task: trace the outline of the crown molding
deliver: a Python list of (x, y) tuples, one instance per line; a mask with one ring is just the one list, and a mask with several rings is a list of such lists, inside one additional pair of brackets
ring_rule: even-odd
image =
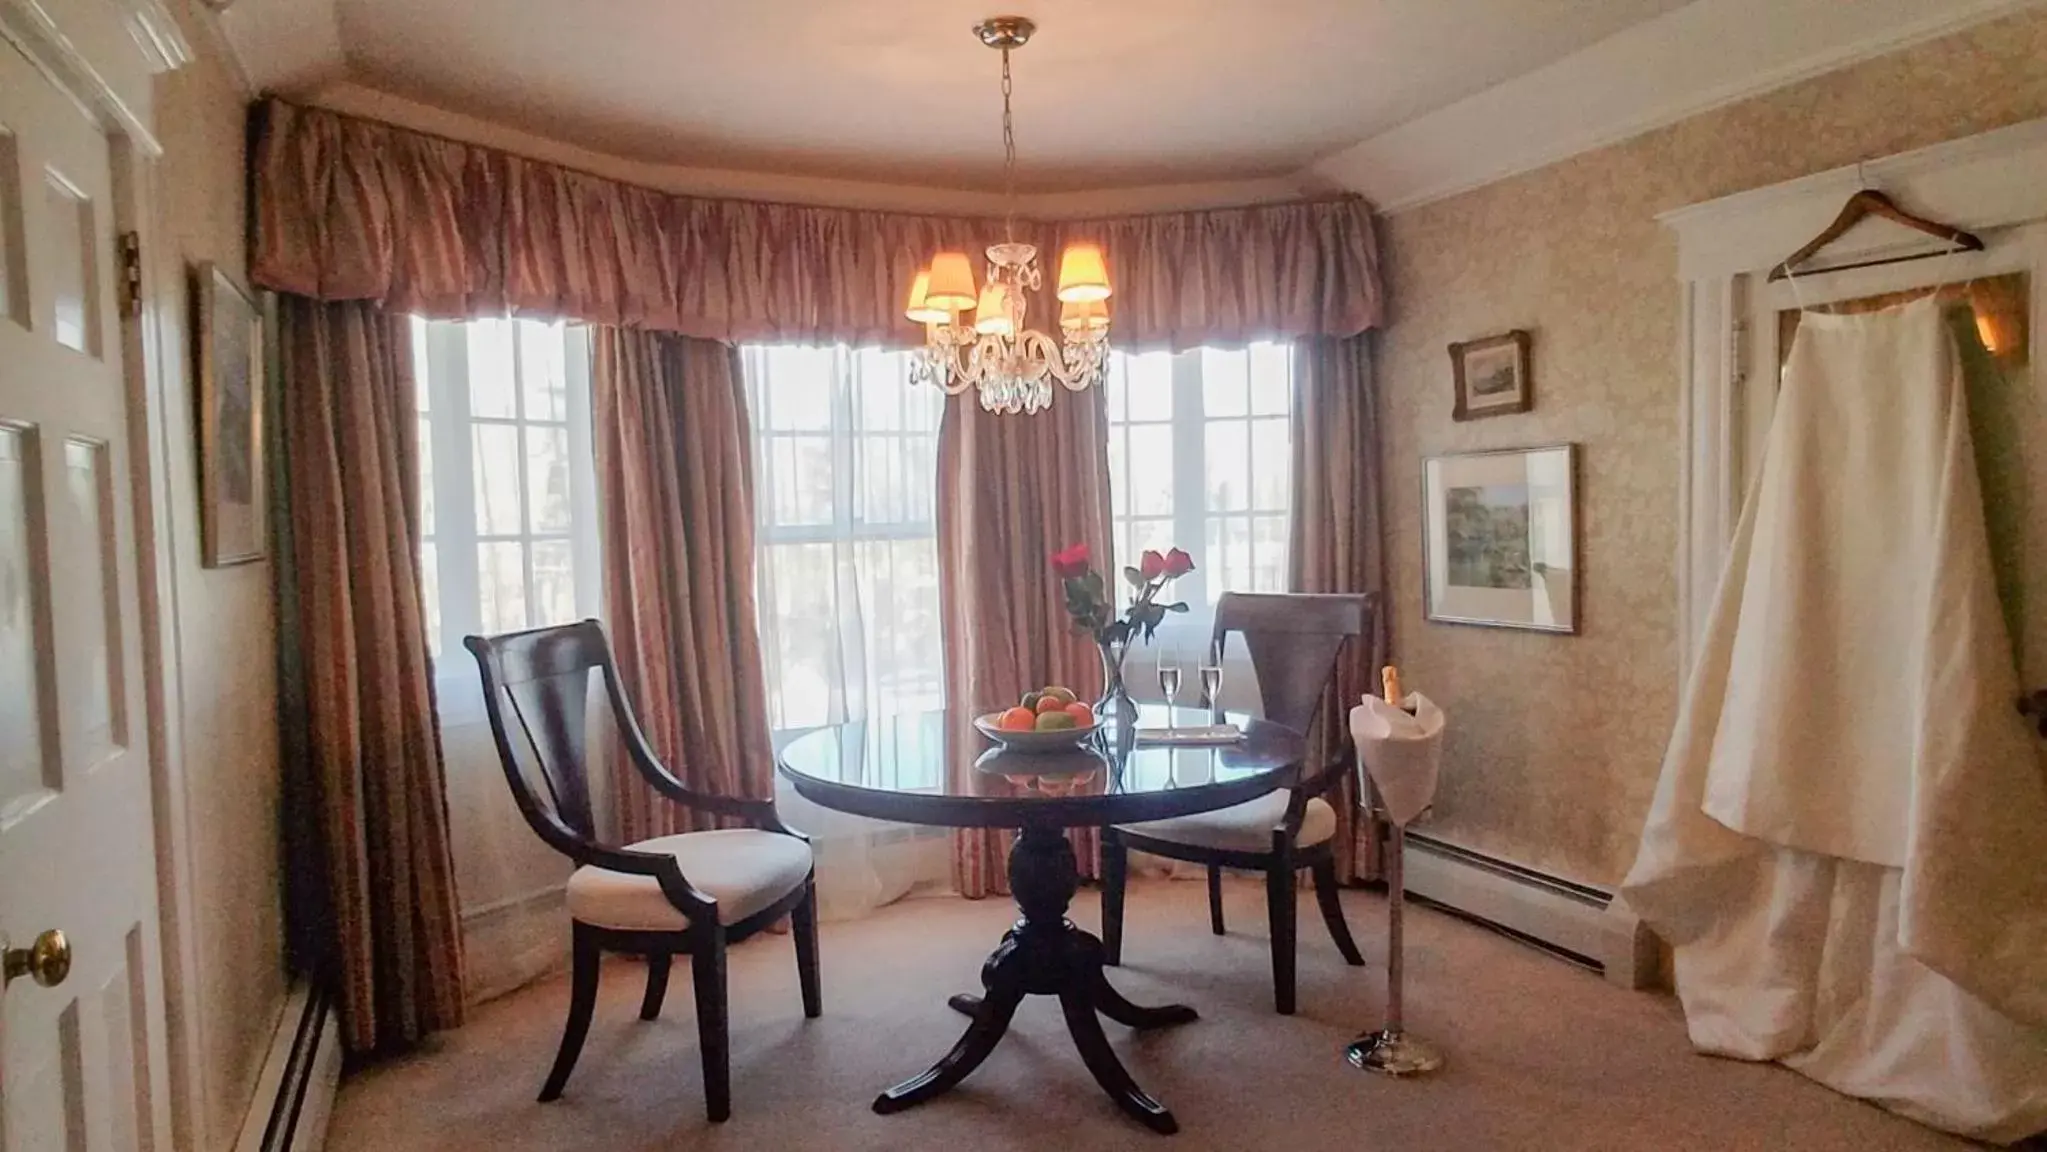
[[(1001, 193), (676, 165), (627, 159), (449, 110), (347, 80), (293, 97), (306, 104), (561, 165), (622, 182), (678, 194), (874, 210), (991, 218), (1003, 216), (1009, 204)], [(1197, 210), (1294, 200), (1339, 190), (1312, 174), (1297, 177), (1016, 195), (1014, 207), (1018, 217), (1046, 221), (1114, 215)]]
[(1310, 165), (1315, 172), (1364, 196), (1387, 214), (1408, 210), (1623, 141), (1694, 116), (2039, 4), (2042, 0), (1707, 0), (1695, 2), (1617, 33), (1554, 63), (1389, 130)]

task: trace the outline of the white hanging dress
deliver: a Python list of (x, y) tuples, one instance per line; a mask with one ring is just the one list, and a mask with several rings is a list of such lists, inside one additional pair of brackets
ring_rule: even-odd
[(1782, 1062), (1834, 1088), (1950, 1131), (2004, 1143), (2047, 1129), (2047, 770), (2015, 703), (2019, 686), (1994, 584), (1958, 354), (1938, 304), (1931, 296), (1876, 313), (1804, 316), (1789, 357), (1759, 476), (1739, 522), (1624, 897), (1674, 947), (1677, 985), (1693, 1044), (1709, 1054)]

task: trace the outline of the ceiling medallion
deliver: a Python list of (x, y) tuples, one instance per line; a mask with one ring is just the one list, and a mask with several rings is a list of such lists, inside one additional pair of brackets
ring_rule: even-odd
[(1011, 101), (1010, 52), (1026, 44), (1036, 28), (1028, 18), (993, 17), (973, 28), (980, 42), (1001, 52), (1006, 213), (1004, 241), (986, 248), (987, 266), (979, 289), (966, 253), (941, 250), (915, 275), (905, 316), (926, 326), (926, 343), (912, 354), (911, 382), (932, 382), (953, 396), (975, 387), (984, 410), (1006, 413), (1035, 413), (1051, 406), (1054, 379), (1070, 391), (1082, 391), (1099, 382), (1107, 362), (1110, 284), (1102, 248), (1092, 243), (1068, 243), (1061, 255), (1057, 297), (1061, 303), (1059, 339), (1026, 327), (1027, 296), (1043, 287), (1036, 246), (1015, 241), (1015, 147)]

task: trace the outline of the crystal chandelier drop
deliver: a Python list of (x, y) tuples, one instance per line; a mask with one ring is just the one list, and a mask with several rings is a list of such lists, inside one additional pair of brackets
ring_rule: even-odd
[(1025, 326), (1028, 296), (1043, 287), (1036, 246), (1015, 240), (1015, 147), (1011, 101), (1010, 52), (1028, 42), (1036, 26), (1022, 17), (994, 17), (974, 27), (980, 42), (1001, 52), (1005, 193), (1008, 203), (1004, 242), (988, 246), (986, 274), (978, 291), (967, 254), (942, 250), (917, 274), (909, 294), (906, 317), (926, 326), (926, 344), (912, 353), (911, 382), (933, 382), (951, 396), (976, 387), (982, 408), (999, 413), (1035, 413), (1051, 405), (1054, 381), (1077, 393), (1099, 382), (1107, 361), (1110, 284), (1102, 248), (1090, 243), (1069, 244), (1062, 253), (1057, 295), (1061, 303), (1059, 338)]

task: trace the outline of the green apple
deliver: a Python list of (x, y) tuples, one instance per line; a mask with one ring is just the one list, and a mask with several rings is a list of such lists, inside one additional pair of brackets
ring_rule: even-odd
[(1037, 731), (1071, 730), (1077, 727), (1076, 719), (1070, 714), (1063, 711), (1053, 711), (1038, 714), (1035, 725)]

